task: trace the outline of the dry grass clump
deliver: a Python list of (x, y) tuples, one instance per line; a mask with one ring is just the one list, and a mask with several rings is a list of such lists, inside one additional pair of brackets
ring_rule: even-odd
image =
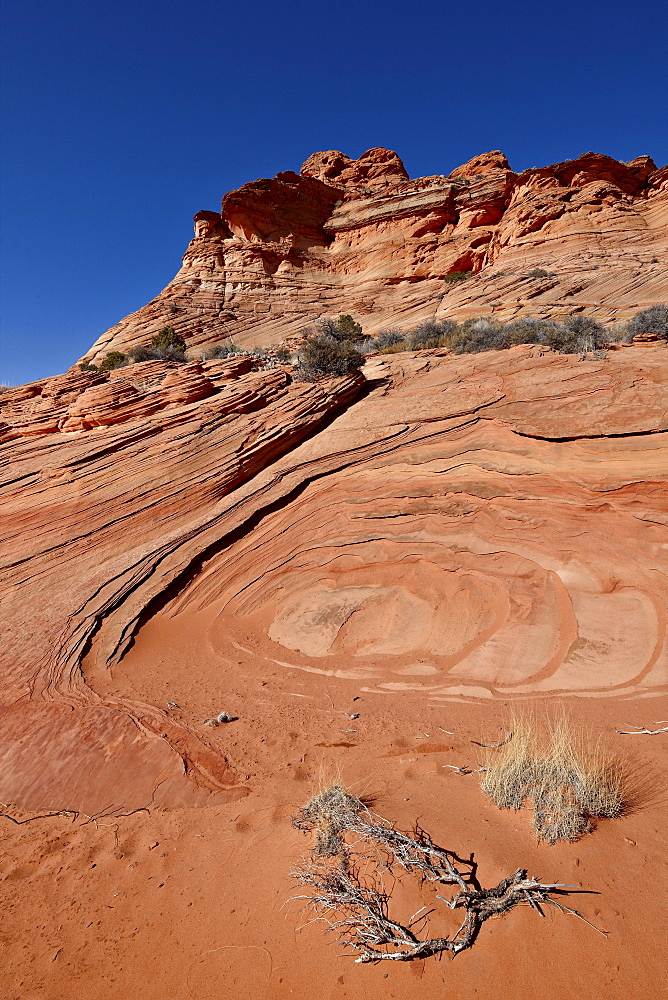
[(566, 717), (562, 716), (541, 726), (536, 718), (515, 716), (512, 722), (512, 737), (490, 756), (481, 778), (481, 788), (499, 808), (521, 809), (528, 801), (533, 808), (532, 825), (539, 838), (551, 843), (561, 840), (573, 841), (592, 829), (591, 819), (601, 817), (611, 818), (621, 815), (624, 802), (623, 775), (619, 761), (608, 758), (599, 740), (595, 741), (584, 731), (575, 729)]
[(365, 808), (361, 800), (344, 789), (339, 783), (321, 789), (299, 812), (293, 819), (293, 826), (305, 832), (316, 831), (316, 839), (314, 853), (321, 858), (334, 857), (341, 854), (344, 846), (343, 832), (350, 828), (353, 817)]

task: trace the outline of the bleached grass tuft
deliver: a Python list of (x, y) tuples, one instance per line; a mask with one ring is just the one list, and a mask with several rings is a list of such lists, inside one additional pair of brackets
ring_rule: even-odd
[(525, 714), (514, 716), (511, 724), (512, 738), (488, 757), (481, 779), (481, 788), (500, 809), (511, 808), (517, 810), (529, 803), (533, 810), (532, 825), (540, 839), (553, 843), (562, 840), (573, 841), (592, 829), (591, 819), (601, 817), (611, 818), (621, 815), (624, 803), (623, 771), (619, 762), (608, 755), (599, 740), (594, 740), (584, 729), (577, 729), (564, 714), (542, 724), (537, 718)]

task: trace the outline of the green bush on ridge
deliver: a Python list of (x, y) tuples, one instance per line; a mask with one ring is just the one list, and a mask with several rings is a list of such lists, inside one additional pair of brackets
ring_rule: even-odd
[(382, 331), (375, 337), (368, 337), (356, 346), (365, 353), (397, 353), (403, 351), (444, 348), (455, 354), (476, 353), (491, 350), (500, 350), (519, 345), (541, 344), (561, 353), (586, 355), (597, 351), (613, 341), (626, 340), (630, 342), (637, 333), (655, 333), (668, 340), (668, 305), (663, 304), (641, 310), (624, 326), (609, 330), (591, 316), (574, 314), (562, 320), (544, 318), (524, 317), (504, 323), (492, 318), (478, 317), (458, 323), (452, 320), (429, 320), (410, 331), (401, 332), (394, 330)]

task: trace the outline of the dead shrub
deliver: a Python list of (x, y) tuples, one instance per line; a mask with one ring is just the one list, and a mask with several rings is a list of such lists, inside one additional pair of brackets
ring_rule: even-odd
[(316, 831), (316, 840), (314, 852), (318, 857), (331, 857), (341, 854), (344, 848), (343, 833), (350, 825), (351, 818), (365, 808), (362, 801), (349, 793), (339, 784), (334, 784), (324, 788), (311, 798), (308, 802), (293, 819), (293, 825), (304, 832)]
[[(307, 891), (304, 896), (317, 919), (323, 919), (343, 944), (357, 953), (356, 962), (409, 961), (447, 953), (453, 956), (473, 945), (485, 920), (508, 912), (519, 904), (528, 904), (542, 914), (542, 904), (550, 904), (567, 913), (582, 916), (554, 898), (575, 887), (559, 883), (540, 883), (520, 868), (490, 889), (483, 889), (477, 879), (477, 863), (437, 846), (428, 834), (417, 826), (411, 836), (401, 832), (389, 821), (373, 813), (364, 803), (337, 784), (321, 789), (293, 819), (293, 826), (305, 832), (317, 833), (313, 855), (292, 874), (296, 883)], [(398, 880), (413, 876), (420, 887), (430, 883), (434, 888), (456, 887), (449, 896), (428, 892), (425, 897), (427, 903), (403, 921), (391, 912), (391, 894)], [(444, 911), (440, 904), (448, 910), (464, 909), (464, 922), (446, 936), (428, 934), (431, 919), (437, 921), (435, 929), (443, 927)], [(343, 835), (350, 834), (354, 847), (348, 846)]]
[(596, 741), (583, 730), (577, 730), (564, 715), (541, 726), (535, 717), (514, 716), (511, 725), (512, 737), (489, 756), (481, 778), (481, 788), (498, 808), (519, 810), (528, 802), (533, 810), (532, 825), (539, 838), (551, 844), (561, 840), (573, 841), (592, 829), (591, 820), (595, 818), (613, 818), (622, 814), (624, 803), (623, 771), (619, 761), (607, 755), (600, 741)]

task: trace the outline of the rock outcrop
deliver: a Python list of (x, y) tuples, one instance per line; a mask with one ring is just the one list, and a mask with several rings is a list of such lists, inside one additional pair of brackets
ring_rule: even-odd
[[(127, 648), (142, 613), (179, 575), (246, 520), (238, 491), (258, 474), (250, 502), (258, 511), (271, 501), (278, 483), (260, 473), (354, 398), (363, 382), (361, 375), (312, 385), (292, 383), (284, 370), (256, 371), (246, 358), (200, 365), (148, 362), (105, 375), (77, 371), (8, 392), (2, 398), (2, 439), (0, 443), (3, 507), (1, 614), (3, 625), (0, 697), (0, 799), (27, 808), (64, 808), (91, 813), (155, 805), (193, 805), (206, 799), (245, 795), (226, 762), (193, 727), (171, 719), (164, 705), (134, 705), (120, 698), (101, 699), (81, 675), (81, 657), (97, 633), (104, 660), (110, 663)], [(111, 640), (102, 626), (115, 618), (118, 628)]]
[[(368, 694), (414, 696), (433, 706), (454, 699), (522, 698), (531, 695), (652, 696), (668, 687), (668, 490), (668, 344), (646, 343), (588, 361), (532, 346), (457, 358), (435, 350), (372, 360), (362, 375), (310, 384), (292, 382), (286, 369), (259, 369), (254, 358), (187, 364), (149, 361), (107, 374), (75, 371), (6, 393), (1, 399), (3, 495), (0, 799), (29, 809), (64, 808), (87, 812), (191, 804), (245, 794), (246, 786), (202, 728), (205, 700), (200, 714), (162, 680), (181, 685), (192, 703), (202, 669), (243, 679), (303, 672), (352, 681)], [(140, 699), (131, 685), (140, 660), (146, 685)], [(146, 657), (145, 630), (161, 637)]]
[[(668, 299), (668, 166), (658, 170), (648, 155), (624, 164), (602, 154), (587, 153), (574, 160), (515, 173), (501, 151), (481, 154), (449, 174), (410, 180), (397, 153), (376, 147), (354, 160), (339, 151), (313, 153), (298, 174), (290, 171), (245, 185), (223, 197), (222, 212), (202, 211), (195, 216), (195, 236), (186, 251), (180, 271), (159, 296), (102, 335), (87, 354), (87, 360), (98, 361), (110, 350), (125, 350), (148, 341), (164, 324), (174, 326), (196, 356), (198, 349), (231, 337), (242, 346), (267, 346), (297, 333), (320, 316), (350, 312), (370, 335), (391, 327), (406, 328), (430, 317), (492, 315), (507, 319), (522, 314), (559, 316), (576, 312), (591, 313), (604, 322), (625, 318), (637, 310)], [(453, 271), (469, 275), (463, 281), (450, 281)]]

